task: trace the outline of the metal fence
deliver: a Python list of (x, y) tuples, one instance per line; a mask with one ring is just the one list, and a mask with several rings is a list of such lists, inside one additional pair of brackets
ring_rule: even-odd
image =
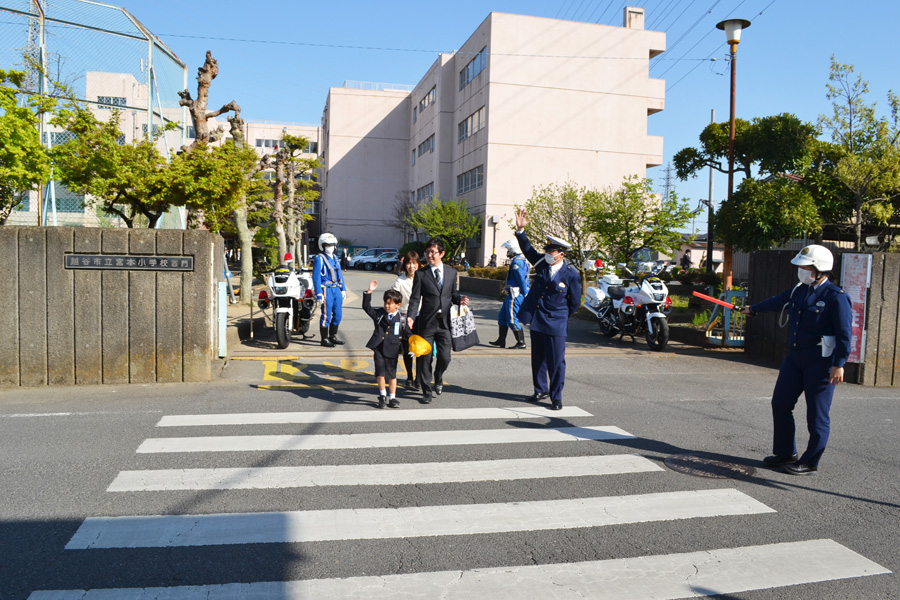
[[(0, 0), (0, 68), (26, 71), (30, 75), (27, 88), (50, 94), (51, 82), (62, 83), (101, 120), (108, 120), (115, 109), (120, 111), (121, 143), (130, 143), (160, 129), (163, 124), (173, 122), (177, 127), (159, 138), (158, 147), (166, 156), (174, 152), (189, 138), (187, 109), (180, 106), (178, 92), (187, 88), (187, 66), (125, 9), (87, 0)], [(30, 192), (6, 222), (11, 225), (36, 225), (122, 227), (121, 220), (84, 203), (84, 198), (70, 191), (58, 182), (51, 181), (39, 191)], [(66, 141), (68, 133), (49, 124), (46, 119), (41, 125), (41, 138), (47, 147)], [(161, 219), (162, 227), (175, 228), (184, 227), (177, 211)], [(41, 65), (43, 74), (32, 64)]]

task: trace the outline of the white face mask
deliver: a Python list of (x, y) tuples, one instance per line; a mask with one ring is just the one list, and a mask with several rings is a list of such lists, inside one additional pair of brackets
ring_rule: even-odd
[(335, 246), (331, 245), (325, 245), (324, 248), (325, 253), (330, 256), (334, 254)]
[(804, 269), (798, 269), (798, 277), (799, 281), (803, 284), (810, 285), (814, 283), (816, 279), (812, 272)]
[(555, 256), (548, 252), (544, 256), (545, 261), (551, 266), (557, 264), (557, 259), (558, 255)]

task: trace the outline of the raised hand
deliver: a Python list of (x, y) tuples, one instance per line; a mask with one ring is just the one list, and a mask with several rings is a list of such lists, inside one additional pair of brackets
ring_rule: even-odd
[(523, 208), (516, 213), (515, 218), (516, 226), (517, 230), (522, 230), (527, 226), (528, 222), (527, 210)]

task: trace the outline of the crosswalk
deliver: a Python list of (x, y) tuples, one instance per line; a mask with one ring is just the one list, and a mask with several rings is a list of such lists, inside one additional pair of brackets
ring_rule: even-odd
[[(599, 453), (622, 446), (593, 444), (599, 450), (552, 456), (572, 442), (633, 441), (638, 437), (613, 425), (571, 425), (594, 416), (577, 406), (554, 412), (538, 407), (518, 408), (433, 408), (383, 411), (352, 409), (323, 412), (278, 412), (163, 416), (157, 424), (158, 436), (145, 439), (135, 450), (146, 461), (162, 461), (159, 469), (121, 470), (106, 490), (109, 495), (138, 498), (147, 495), (223, 492), (243, 495), (278, 490), (329, 490), (337, 495), (366, 485), (389, 491), (408, 486), (512, 485), (516, 483), (566, 481), (571, 478), (646, 477), (665, 483), (676, 476), (645, 457), (632, 453)], [(278, 581), (238, 581), (191, 585), (146, 586), (34, 591), (28, 600), (126, 600), (399, 598), (595, 598), (676, 599), (735, 593), (884, 574), (890, 571), (831, 539), (815, 539), (584, 561), (473, 566), (463, 570), (369, 573), (360, 566), (357, 574)], [(729, 517), (749, 519), (759, 528), (771, 527), (777, 511), (727, 483), (721, 487), (581, 497), (536, 499), (501, 496), (503, 501), (454, 502), (397, 506), (385, 505), (308, 510), (107, 516), (85, 518), (64, 548), (71, 553), (111, 552), (128, 553), (167, 549), (199, 553), (210, 547), (240, 547), (255, 544), (358, 544), (365, 540), (387, 545), (392, 540), (463, 538), (465, 544), (501, 543), (505, 536), (572, 530), (591, 531), (637, 524), (656, 526)], [(228, 466), (229, 460), (271, 452), (302, 459), (305, 454), (339, 452), (340, 460), (382, 449), (401, 451), (405, 462), (363, 462), (306, 465)], [(476, 460), (415, 461), (418, 452), (434, 453), (451, 446), (479, 453)], [(237, 435), (241, 427), (261, 428), (316, 424), (316, 433)], [(177, 456), (199, 458), (210, 466), (190, 468), (161, 468)], [(522, 458), (490, 458), (512, 443), (528, 450)], [(169, 432), (188, 433), (198, 427), (203, 435), (168, 436)], [(400, 431), (369, 431), (398, 426)], [(799, 569), (796, 556), (806, 557)]]

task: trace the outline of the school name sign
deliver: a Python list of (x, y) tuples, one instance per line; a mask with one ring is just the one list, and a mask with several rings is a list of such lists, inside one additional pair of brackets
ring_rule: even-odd
[(118, 270), (166, 271), (189, 272), (194, 270), (194, 256), (167, 256), (127, 255), (65, 254), (65, 269)]

